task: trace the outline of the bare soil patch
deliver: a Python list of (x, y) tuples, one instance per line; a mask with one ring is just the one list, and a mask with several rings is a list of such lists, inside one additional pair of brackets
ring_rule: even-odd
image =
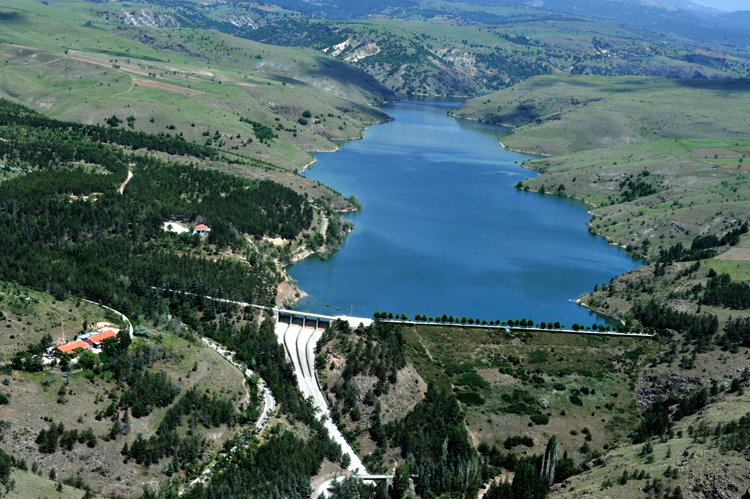
[(715, 257), (715, 258), (720, 260), (743, 261), (750, 261), (750, 248), (739, 248), (735, 247), (730, 249), (724, 253)]
[[(76, 60), (106, 67), (111, 68), (113, 67), (113, 62), (110, 62), (110, 58), (103, 56), (99, 56), (79, 53), (71, 51), (69, 53), (69, 57)], [(140, 74), (144, 76), (148, 76), (148, 70), (140, 67), (136, 64), (131, 64), (119, 59), (118, 59), (116, 63), (119, 67), (119, 69), (136, 74)]]

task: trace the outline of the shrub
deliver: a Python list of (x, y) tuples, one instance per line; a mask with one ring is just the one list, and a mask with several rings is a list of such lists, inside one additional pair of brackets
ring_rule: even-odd
[(543, 363), (547, 362), (548, 358), (548, 352), (541, 350), (536, 350), (529, 353), (529, 363)]
[(534, 424), (539, 425), (545, 425), (549, 423), (549, 418), (550, 417), (545, 414), (536, 414), (529, 417)]
[(478, 393), (472, 392), (463, 392), (465, 393), (460, 393), (456, 395), (456, 399), (463, 403), (467, 405), (475, 405), (477, 406), (482, 405), (486, 402)]
[(524, 445), (528, 447), (534, 447), (534, 441), (532, 437), (528, 436), (516, 436), (508, 436), (502, 445), (508, 450), (509, 450), (516, 446), (520, 445)]
[(570, 402), (575, 405), (579, 406), (583, 406), (583, 402), (579, 397), (575, 395), (571, 395), (570, 398)]
[(486, 387), (490, 384), (484, 380), (478, 373), (474, 372), (469, 372), (462, 375), (457, 382), (458, 386), (459, 385), (474, 387)]

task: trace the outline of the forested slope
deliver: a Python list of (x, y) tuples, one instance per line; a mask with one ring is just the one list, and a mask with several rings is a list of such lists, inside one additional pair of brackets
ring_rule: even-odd
[[(183, 154), (216, 155), (216, 150), (172, 138), (154, 137), (138, 132), (122, 131), (115, 133), (97, 126), (79, 126), (47, 119), (9, 101), (1, 101), (2, 133), (6, 139), (0, 143), (6, 178), (2, 183), (2, 277), (41, 289), (47, 289), (63, 297), (71, 293), (102, 301), (126, 312), (146, 312), (158, 305), (153, 301), (154, 288), (189, 286), (213, 295), (220, 287), (225, 296), (249, 302), (271, 303), (279, 277), (274, 266), (266, 266), (240, 235), (282, 237), (292, 239), (311, 226), (313, 212), (305, 198), (282, 186), (267, 181), (252, 182), (225, 174), (181, 164), (166, 164), (148, 155), (137, 155), (115, 146), (112, 142), (134, 149), (164, 150), (179, 149)], [(163, 222), (175, 218), (193, 222), (199, 217), (213, 226), (207, 244), (244, 253), (253, 265), (234, 259), (208, 259), (173, 250), (201, 246), (200, 237), (164, 233)], [(122, 195), (116, 191), (131, 171), (133, 175)]]

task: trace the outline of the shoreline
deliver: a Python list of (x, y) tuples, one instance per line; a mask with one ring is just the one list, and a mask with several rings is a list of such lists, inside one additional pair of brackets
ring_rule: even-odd
[(304, 173), (308, 167), (310, 167), (315, 163), (317, 162), (317, 158), (313, 157), (312, 161), (311, 161), (302, 167), (302, 170), (297, 173)]
[[(508, 151), (518, 153), (538, 156), (547, 157), (553, 157), (553, 155), (539, 152), (534, 152), (517, 149), (510, 148), (504, 145), (502, 141), (498, 138), (498, 142), (502, 148)], [(502, 126), (508, 126), (506, 125), (499, 125)], [(526, 168), (530, 170), (530, 168)]]

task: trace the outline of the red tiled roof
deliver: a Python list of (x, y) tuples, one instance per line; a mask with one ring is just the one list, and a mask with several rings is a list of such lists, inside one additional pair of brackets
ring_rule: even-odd
[(198, 230), (205, 230), (209, 228), (209, 227), (203, 224), (199, 224), (201, 225), (197, 225), (195, 229)]
[(78, 349), (88, 349), (90, 345), (81, 340), (76, 340), (76, 341), (57, 347), (57, 350), (61, 352), (70, 354), (74, 353)]
[(99, 343), (108, 338), (115, 337), (118, 335), (112, 330), (106, 330), (96, 335), (86, 338), (93, 343)]

